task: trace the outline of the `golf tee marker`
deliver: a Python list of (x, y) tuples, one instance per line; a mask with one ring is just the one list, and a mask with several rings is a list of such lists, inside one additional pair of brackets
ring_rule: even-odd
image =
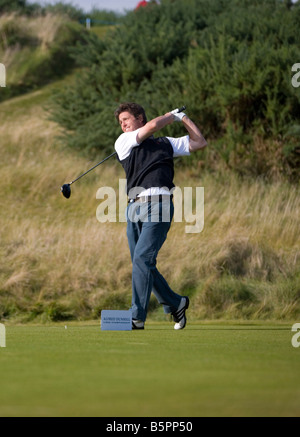
[(127, 331), (132, 330), (132, 310), (125, 311), (115, 310), (101, 310), (101, 330), (114, 331)]

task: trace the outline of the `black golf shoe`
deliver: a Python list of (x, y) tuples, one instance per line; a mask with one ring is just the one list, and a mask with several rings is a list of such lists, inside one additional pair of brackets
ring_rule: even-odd
[(180, 330), (185, 328), (187, 319), (185, 313), (189, 306), (189, 298), (187, 297), (183, 297), (177, 310), (176, 311), (171, 313), (175, 322), (174, 329), (176, 330)]
[(135, 330), (140, 329), (138, 330), (143, 330), (144, 328), (144, 322), (140, 320), (134, 319), (132, 319), (132, 329)]

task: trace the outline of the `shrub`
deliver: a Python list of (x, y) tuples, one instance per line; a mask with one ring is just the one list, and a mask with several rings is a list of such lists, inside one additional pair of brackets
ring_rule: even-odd
[[(69, 131), (68, 142), (73, 147), (86, 148), (107, 153), (119, 132), (113, 117), (113, 111), (120, 101), (131, 100), (140, 102), (145, 108), (149, 118), (159, 115), (178, 105), (187, 104), (188, 113), (200, 126), (204, 134), (215, 145), (214, 158), (240, 173), (269, 176), (298, 173), (289, 169), (298, 151), (297, 140), (290, 128), (300, 116), (299, 95), (291, 85), (291, 67), (300, 57), (298, 43), (300, 35), (299, 25), (300, 9), (298, 3), (292, 7), (277, 0), (258, 1), (254, 2), (230, 0), (225, 3), (215, 0), (178, 0), (174, 1), (164, 0), (161, 4), (127, 13), (120, 26), (116, 26), (101, 40), (91, 32), (82, 44), (77, 45), (73, 53), (76, 63), (86, 70), (78, 79), (77, 89), (68, 88), (54, 97), (52, 117)], [(254, 143), (269, 140), (269, 151), (264, 158), (264, 165), (254, 165), (257, 158)], [(173, 125), (164, 130), (167, 135), (176, 135), (184, 132), (179, 125)], [(279, 149), (278, 169), (273, 168), (273, 156)]]

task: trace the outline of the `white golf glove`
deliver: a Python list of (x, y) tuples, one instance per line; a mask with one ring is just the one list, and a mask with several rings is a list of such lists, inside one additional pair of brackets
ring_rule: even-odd
[(171, 114), (175, 115), (174, 116), (174, 121), (179, 122), (181, 122), (184, 116), (185, 116), (187, 115), (183, 112), (178, 112), (178, 109), (174, 109), (176, 110), (171, 111)]

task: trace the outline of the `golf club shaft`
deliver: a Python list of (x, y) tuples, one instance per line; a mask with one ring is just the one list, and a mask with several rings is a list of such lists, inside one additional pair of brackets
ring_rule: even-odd
[(91, 171), (108, 159), (117, 154), (115, 151), (114, 153), (113, 153), (91, 168), (81, 175), (71, 182), (68, 184), (70, 185), (77, 181), (79, 179), (84, 176)]

